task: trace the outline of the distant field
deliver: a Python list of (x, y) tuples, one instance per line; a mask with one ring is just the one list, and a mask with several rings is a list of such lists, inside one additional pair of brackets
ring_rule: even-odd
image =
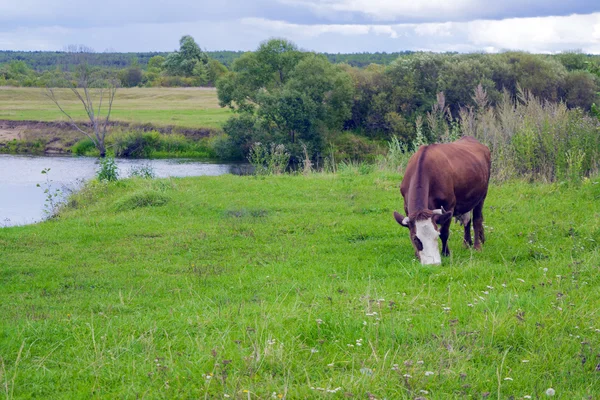
[[(229, 118), (230, 110), (219, 107), (215, 88), (123, 88), (118, 90), (113, 106), (112, 120), (139, 123), (150, 123), (156, 125), (173, 125), (191, 128), (212, 128), (219, 127)], [(48, 98), (44, 96), (44, 90), (37, 88), (25, 88), (4, 87), (0, 89), (0, 119), (11, 120), (58, 121), (68, 120)], [(77, 120), (85, 120), (86, 116), (83, 107), (69, 89), (57, 89), (56, 93), (61, 101), (61, 105)]]

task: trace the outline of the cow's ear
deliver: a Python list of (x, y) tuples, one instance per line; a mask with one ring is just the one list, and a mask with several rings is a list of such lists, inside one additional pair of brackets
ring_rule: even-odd
[(394, 217), (397, 222), (401, 225), (408, 228), (409, 227), (408, 222), (409, 224), (409, 218), (403, 216), (396, 211), (394, 211)]
[(443, 225), (443, 224), (447, 223), (452, 216), (453, 212), (451, 211), (449, 211), (442, 214), (435, 214), (433, 217), (433, 221), (437, 224)]

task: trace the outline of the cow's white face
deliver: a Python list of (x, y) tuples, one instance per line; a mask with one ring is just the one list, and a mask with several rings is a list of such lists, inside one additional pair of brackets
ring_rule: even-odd
[(421, 243), (422, 250), (417, 251), (421, 264), (426, 265), (437, 265), (441, 264), (441, 257), (438, 245), (438, 238), (440, 234), (431, 218), (415, 222), (415, 235)]

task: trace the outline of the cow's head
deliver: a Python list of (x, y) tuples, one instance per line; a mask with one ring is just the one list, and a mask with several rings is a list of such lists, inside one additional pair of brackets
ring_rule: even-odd
[(409, 218), (402, 215), (395, 211), (394, 216), (397, 222), (401, 225), (409, 229), (411, 242), (415, 250), (415, 255), (423, 265), (436, 265), (441, 263), (441, 257), (438, 245), (439, 230), (437, 226), (447, 222), (452, 217), (452, 211), (445, 212), (441, 209), (431, 210), (423, 210), (413, 215)]

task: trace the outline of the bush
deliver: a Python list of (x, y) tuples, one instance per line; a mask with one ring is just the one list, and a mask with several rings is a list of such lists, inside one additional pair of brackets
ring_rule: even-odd
[(152, 179), (156, 177), (156, 174), (154, 168), (148, 163), (136, 166), (132, 166), (129, 171), (129, 177), (136, 177), (144, 179)]
[(290, 155), (286, 150), (284, 145), (271, 143), (270, 146), (264, 145), (258, 142), (251, 147), (248, 159), (254, 168), (254, 173), (257, 175), (278, 175), (284, 173), (289, 163)]
[(151, 155), (153, 150), (156, 150), (161, 140), (161, 134), (156, 131), (145, 132), (139, 131), (134, 131), (121, 134), (114, 135), (110, 138), (113, 142), (114, 153), (116, 157), (137, 158), (149, 158)]
[(118, 168), (116, 164), (115, 159), (111, 157), (106, 157), (99, 160), (99, 168), (96, 174), (99, 181), (107, 181), (109, 182), (118, 180), (118, 174), (119, 176)]
[(88, 155), (91, 153), (97, 153), (95, 144), (90, 138), (85, 138), (80, 140), (71, 147), (71, 152), (76, 155), (81, 156)]
[(244, 158), (239, 147), (235, 146), (233, 142), (230, 137), (226, 134), (221, 134), (211, 138), (209, 141), (209, 145), (212, 151), (218, 159), (223, 160), (240, 160)]
[(208, 139), (204, 138), (197, 141), (188, 138), (181, 134), (162, 134), (156, 131), (145, 132), (143, 131), (130, 131), (125, 133), (115, 134), (111, 136), (110, 140), (113, 146), (115, 156), (120, 157), (135, 158), (188, 157), (196, 157), (213, 158), (215, 155), (211, 147)]
[(357, 135), (349, 132), (342, 132), (344, 133), (330, 135), (329, 142), (331, 148), (330, 154), (333, 150), (333, 158), (340, 161), (357, 160), (370, 161), (374, 161), (378, 155), (383, 155), (384, 151), (383, 147), (379, 145), (379, 143), (362, 136)]

